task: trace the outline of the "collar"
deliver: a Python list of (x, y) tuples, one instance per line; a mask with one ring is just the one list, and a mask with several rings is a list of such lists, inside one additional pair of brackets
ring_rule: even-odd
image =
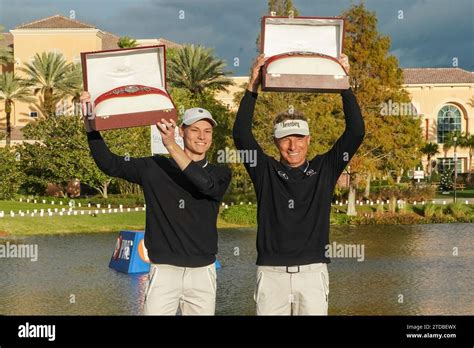
[[(197, 161), (191, 161), (197, 164), (203, 168), (204, 168), (209, 164), (207, 159), (205, 157), (204, 159)], [(177, 165), (175, 161), (172, 157), (169, 157), (169, 159), (173, 164), (173, 165), (177, 167)]]
[(286, 168), (291, 170), (296, 169), (298, 169), (305, 174), (309, 167), (309, 161), (306, 160), (305, 163), (304, 163), (298, 167), (291, 167), (287, 164), (282, 161), (279, 162), (284, 165)]
[(199, 165), (203, 168), (204, 168), (208, 165), (208, 161), (205, 157), (204, 159), (197, 161), (194, 162)]

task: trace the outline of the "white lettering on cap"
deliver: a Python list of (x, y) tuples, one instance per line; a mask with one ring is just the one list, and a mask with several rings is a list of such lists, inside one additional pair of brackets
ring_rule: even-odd
[(274, 134), (275, 138), (279, 138), (293, 134), (309, 135), (309, 130), (308, 123), (303, 120), (287, 120), (282, 122), (278, 123), (274, 126)]

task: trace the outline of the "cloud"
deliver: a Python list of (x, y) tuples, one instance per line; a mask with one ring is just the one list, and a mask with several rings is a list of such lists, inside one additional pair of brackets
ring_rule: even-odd
[[(99, 28), (120, 35), (126, 35), (138, 38), (155, 38), (162, 37), (181, 43), (192, 43), (214, 48), (217, 55), (226, 60), (236, 75), (247, 75), (252, 58), (257, 54), (255, 41), (260, 31), (260, 18), (267, 10), (267, 0), (141, 0), (133, 1), (117, 0), (113, 1), (77, 0), (22, 0), (14, 1), (0, 0), (0, 24), (10, 29), (22, 23), (46, 17), (56, 13), (68, 16), (70, 10), (74, 10), (78, 20), (93, 24)], [(391, 53), (397, 56), (402, 67), (427, 67), (450, 66), (453, 57), (457, 57), (461, 67), (474, 71), (474, 31), (472, 19), (474, 15), (472, 0), (447, 1), (443, 0), (365, 0), (366, 8), (376, 12), (379, 32), (391, 37), (392, 46)], [(299, 10), (301, 15), (334, 16), (339, 14), (357, 0), (293, 0), (294, 4)], [(240, 66), (234, 68), (232, 64), (236, 56), (240, 61)], [(397, 19), (399, 11), (403, 11), (404, 20)]]

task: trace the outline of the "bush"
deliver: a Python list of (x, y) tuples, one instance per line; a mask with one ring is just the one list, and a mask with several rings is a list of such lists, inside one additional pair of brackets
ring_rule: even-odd
[(426, 201), (433, 198), (435, 195), (436, 191), (434, 187), (430, 185), (425, 185), (415, 186), (409, 185), (411, 186), (399, 187), (387, 187), (382, 189), (377, 197), (384, 200), (384, 201), (393, 197), (404, 200), (408, 202), (412, 202), (416, 201), (419, 202)]
[(242, 205), (237, 205), (229, 206), (228, 208), (221, 211), (220, 216), (223, 220), (229, 223), (244, 225), (255, 225), (257, 222), (257, 206), (254, 204), (248, 205), (250, 204), (244, 204)]
[(467, 210), (468, 210), (466, 206), (464, 204), (457, 202), (456, 203), (452, 203), (448, 205), (448, 211), (454, 218), (459, 219), (464, 219), (466, 218)]
[(436, 207), (435, 205), (431, 203), (428, 203), (423, 206), (423, 216), (429, 219), (433, 217), (435, 213), (436, 209)]
[(16, 153), (11, 151), (7, 148), (0, 148), (0, 199), (8, 200), (14, 198), (18, 191), (21, 184), (23, 178), (23, 174), (19, 168), (19, 160), (17, 160)]
[(394, 225), (399, 224), (417, 224), (426, 223), (425, 219), (417, 214), (413, 213), (404, 213), (406, 214), (394, 213), (389, 212), (382, 214), (375, 214), (372, 216), (362, 216), (354, 218), (354, 222), (359, 225), (369, 224), (382, 225), (386, 225), (390, 224)]

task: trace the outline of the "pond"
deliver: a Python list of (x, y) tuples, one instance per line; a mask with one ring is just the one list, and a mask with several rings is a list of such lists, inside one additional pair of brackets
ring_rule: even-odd
[[(474, 224), (434, 224), (429, 225), (379, 226), (331, 226), (331, 243), (342, 245), (354, 244), (364, 247), (363, 262), (354, 258), (334, 258), (329, 266), (330, 284), (329, 315), (474, 315)], [(13, 315), (140, 315), (146, 281), (146, 274), (130, 275), (119, 273), (107, 267), (115, 245), (116, 234), (90, 233), (86, 234), (32, 236), (16, 239), (20, 244), (38, 244), (38, 259), (35, 263), (28, 259), (0, 258), (0, 314)], [(219, 258), (223, 266), (218, 272), (218, 285), (216, 315), (253, 315), (255, 311), (253, 295), (256, 265), (255, 228), (219, 229)]]

